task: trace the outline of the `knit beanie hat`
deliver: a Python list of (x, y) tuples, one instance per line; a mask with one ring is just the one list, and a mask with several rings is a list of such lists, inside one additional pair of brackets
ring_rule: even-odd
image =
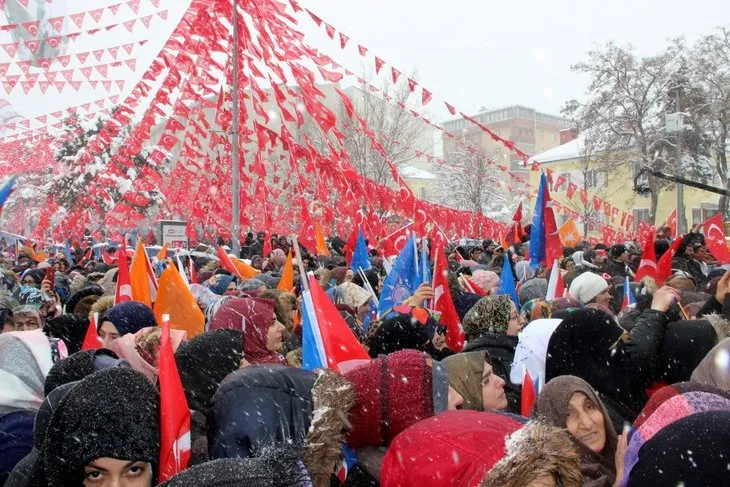
[(464, 318), (463, 325), (467, 337), (472, 338), (484, 332), (497, 333), (504, 334), (508, 328), (512, 306), (512, 301), (510, 297), (506, 295), (500, 295), (496, 296), (487, 296), (480, 299), (469, 311)]
[[(427, 362), (428, 355), (414, 350), (405, 350), (380, 357), (347, 372), (343, 375), (355, 386), (356, 402), (350, 411), (348, 418), (352, 426), (346, 442), (353, 448), (368, 446), (386, 446), (402, 431), (414, 423), (440, 412), (435, 406), (434, 401), (433, 371)], [(446, 394), (448, 397), (448, 380), (446, 380)], [(439, 396), (437, 404), (444, 404)]]
[(546, 297), (548, 284), (547, 280), (543, 278), (533, 278), (524, 282), (521, 286), (518, 292), (518, 298), (521, 306), (532, 299), (543, 299)]
[(197, 411), (206, 412), (211, 406), (213, 397), (221, 381), (229, 374), (240, 368), (240, 364), (243, 357), (244, 333), (238, 330), (221, 329), (204, 333), (182, 344), (175, 353), (176, 362), (189, 407)]
[(472, 275), (471, 280), (484, 291), (488, 293), (499, 284), (499, 275), (492, 271), (478, 269), (473, 271)]
[(43, 327), (43, 331), (49, 336), (63, 340), (67, 347), (69, 354), (73, 354), (80, 351), (89, 325), (89, 318), (85, 316), (70, 314), (64, 314), (48, 321)]
[[(64, 359), (57, 362), (51, 368), (46, 378), (44, 386), (44, 393), (47, 397), (51, 391), (64, 384), (81, 380), (97, 371), (101, 370), (107, 366), (118, 365), (120, 361), (118, 357), (113, 351), (106, 349), (97, 349), (95, 350), (86, 350), (77, 352)], [(110, 360), (96, 360), (100, 357), (106, 358)]]
[(100, 329), (102, 323), (108, 321), (115, 325), (121, 337), (131, 333), (135, 333), (141, 329), (147, 327), (156, 327), (157, 323), (153, 312), (149, 307), (142, 303), (134, 301), (127, 301), (114, 306), (105, 313), (99, 320), (96, 330)]
[(246, 486), (269, 487), (303, 487), (311, 485), (308, 475), (295, 450), (291, 448), (267, 448), (262, 451), (260, 456), (253, 458), (231, 459), (219, 459), (190, 467), (160, 485), (160, 487), (235, 487)]
[(599, 294), (609, 287), (607, 282), (602, 276), (589, 272), (585, 272), (574, 279), (571, 284), (569, 290), (570, 295), (585, 305), (595, 298)]
[(105, 457), (133, 461), (142, 461), (150, 463), (156, 476), (160, 445), (159, 410), (159, 396), (153, 385), (141, 374), (129, 368), (113, 367), (93, 374), (80, 382), (63, 398), (50, 421), (41, 454), (43, 472), (47, 487), (77, 486), (83, 484), (85, 466), (94, 459)]

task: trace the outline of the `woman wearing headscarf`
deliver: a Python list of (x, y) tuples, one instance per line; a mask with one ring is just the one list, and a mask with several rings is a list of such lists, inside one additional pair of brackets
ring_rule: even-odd
[(286, 359), (279, 353), (283, 345), (283, 335), (286, 327), (278, 321), (275, 312), (275, 306), (274, 301), (249, 297), (231, 299), (223, 304), (213, 318), (208, 330), (229, 329), (238, 330), (244, 332), (244, 357), (250, 364), (287, 364)]
[[(518, 334), (525, 322), (518, 312), (510, 297), (505, 295), (484, 297), (468, 312), (463, 321), (464, 330), (466, 334), (467, 342), (463, 350), (465, 352), (485, 350), (489, 355), (493, 367), (493, 371), (497, 376), (507, 379), (511, 374), (511, 368), (518, 339)], [(520, 409), (520, 387), (510, 383), (505, 386), (509, 405), (508, 410), (519, 415)]]
[(394, 307), (392, 312), (387, 314), (383, 320), (371, 324), (364, 342), (368, 349), (370, 356), (374, 358), (398, 351), (410, 349), (422, 351), (427, 353), (437, 361), (453, 353), (445, 345), (445, 327), (437, 322), (425, 308), (406, 305)]
[(153, 327), (157, 326), (155, 317), (151, 309), (143, 303), (132, 301), (127, 301), (114, 306), (101, 316), (97, 325), (97, 331), (104, 347), (108, 348), (112, 341), (127, 334), (133, 334), (146, 327)]
[(545, 365), (548, 347), (551, 335), (563, 320), (555, 319), (538, 319), (529, 324), (520, 332), (509, 379), (514, 384), (522, 384), (525, 371), (529, 374), (533, 381), (538, 381), (543, 384), (545, 380)]
[(491, 410), (502, 410), (507, 408), (508, 404), (506, 394), (504, 390), (505, 380), (493, 373), (491, 362), (486, 351), (477, 351), (456, 354), (446, 358), (442, 362), (448, 373), (450, 386), (460, 394), (463, 399), (461, 409), (480, 411)]
[(227, 291), (236, 291), (236, 282), (234, 277), (230, 275), (226, 274), (215, 274), (202, 285), (209, 289), (214, 293), (218, 295), (224, 295)]
[(155, 388), (143, 375), (124, 367), (114, 367), (95, 373), (76, 384), (62, 399), (54, 412), (46, 430), (46, 436), (33, 472), (31, 484), (52, 487), (74, 487), (82, 485), (132, 485), (136, 487), (152, 487), (156, 482), (160, 445), (159, 410), (159, 397)]
[[(162, 328), (154, 326), (141, 329), (134, 333), (128, 333), (112, 341), (108, 347), (121, 359), (128, 361), (131, 367), (145, 376), (151, 383), (156, 384), (158, 376), (158, 363), (162, 332)], [(174, 352), (187, 338), (187, 332), (174, 329), (170, 329), (170, 340)]]
[(550, 425), (568, 429), (581, 457), (581, 469), (583, 476), (583, 486), (598, 487), (612, 487), (616, 479), (616, 468), (615, 459), (618, 440), (614, 427), (603, 404), (591, 386), (583, 380), (574, 376), (561, 376), (549, 381), (540, 393), (533, 407), (531, 417), (540, 419)]
[(730, 471), (727, 467), (730, 448), (730, 411), (708, 411), (690, 415), (667, 426), (660, 431), (639, 450), (638, 461), (628, 474), (628, 479), (624, 487), (663, 486), (675, 485), (696, 486), (711, 486), (730, 485)]
[(214, 395), (223, 379), (245, 364), (243, 348), (244, 338), (243, 332), (236, 330), (217, 330), (204, 333), (180, 345), (175, 353), (175, 360), (191, 414), (191, 465), (202, 463), (208, 460), (208, 452), (206, 416), (212, 404)]

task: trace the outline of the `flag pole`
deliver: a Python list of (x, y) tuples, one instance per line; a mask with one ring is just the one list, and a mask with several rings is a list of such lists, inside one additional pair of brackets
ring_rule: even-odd
[(303, 287), (302, 291), (309, 291), (309, 285), (306, 273), (304, 268), (300, 250), (298, 242), (298, 238), (295, 234), (291, 236), (292, 240), (298, 267), (300, 271), (300, 278), (302, 281)]
[(240, 202), (239, 149), (239, 81), (238, 77), (239, 67), (238, 56), (239, 58), (238, 27), (238, 13), (237, 4), (238, 0), (233, 0), (233, 57), (232, 68), (233, 72), (232, 95), (232, 177), (232, 234), (232, 252), (236, 257), (240, 256), (239, 242), (240, 224)]

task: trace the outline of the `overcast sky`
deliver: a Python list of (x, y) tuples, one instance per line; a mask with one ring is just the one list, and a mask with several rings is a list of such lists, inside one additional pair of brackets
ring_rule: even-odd
[[(495, 108), (512, 104), (522, 104), (557, 114), (565, 101), (583, 95), (588, 80), (571, 72), (569, 66), (584, 59), (587, 51), (610, 40), (623, 44), (633, 44), (640, 54), (653, 54), (664, 47), (668, 38), (683, 36), (690, 40), (709, 33), (721, 25), (730, 25), (730, 2), (722, 0), (617, 0), (605, 1), (583, 0), (531, 0), (513, 1), (467, 0), (370, 0), (366, 1), (318, 0), (300, 0), (301, 3), (400, 69), (408, 71), (417, 67), (422, 83), (434, 92), (434, 99), (445, 99), (463, 110), (473, 112), (482, 107)], [(351, 69), (359, 66), (358, 54), (353, 50), (340, 61)], [(313, 23), (304, 18), (301, 23), (306, 33), (311, 32)], [(444, 118), (449, 114), (439, 106), (434, 118)], [(330, 41), (330, 53), (340, 49)]]
[[(434, 101), (429, 107), (433, 119), (439, 120), (449, 117), (441, 101), (449, 101), (462, 111), (475, 112), (482, 106), (493, 108), (518, 103), (556, 114), (567, 99), (583, 96), (587, 80), (570, 71), (570, 65), (584, 59), (588, 49), (612, 39), (621, 44), (633, 44), (641, 54), (651, 54), (663, 49), (668, 38), (684, 35), (690, 40), (711, 32), (724, 21), (730, 26), (730, 2), (719, 0), (613, 0), (609, 2), (588, 0), (531, 0), (494, 2), (486, 0), (299, 0), (301, 5), (309, 8), (353, 39), (347, 49), (341, 52), (338, 42), (331, 41), (306, 15), (297, 16), (309, 42), (354, 72), (362, 72), (361, 63), (356, 47), (359, 42), (405, 73), (417, 68), (420, 81), (434, 93)], [(114, 77), (127, 78), (125, 92), (129, 92), (171, 32), (190, 0), (162, 0), (159, 10), (142, 0), (140, 16), (169, 7), (170, 13), (166, 22), (155, 16), (149, 33), (141, 28), (130, 34), (121, 29), (79, 40), (67, 53), (129, 42), (150, 36), (150, 43), (133, 53), (140, 57), (135, 74), (125, 68), (114, 69)], [(9, 98), (24, 116), (34, 116), (103, 97), (106, 92), (57, 94), (53, 88), (44, 96), (26, 96), (17, 87)], [(90, 8), (84, 3), (66, 0), (64, 11), (73, 13)], [(133, 14), (123, 8), (116, 19), (105, 14), (104, 24), (127, 20)], [(119, 0), (95, 0), (94, 6), (114, 5)]]

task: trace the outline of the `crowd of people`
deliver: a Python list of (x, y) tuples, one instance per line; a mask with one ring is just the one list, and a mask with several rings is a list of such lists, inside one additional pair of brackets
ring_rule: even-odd
[[(277, 289), (293, 241), (280, 236), (250, 235), (241, 256), (260, 273), (242, 280), (222, 267), (213, 250), (201, 244), (195, 253), (164, 263), (189, 273), (190, 289), (205, 317), (205, 332), (194, 337), (173, 328), (170, 338), (191, 418), (191, 453), (188, 467), (162, 484), (169, 486), (533, 486), (730, 486), (730, 272), (714, 261), (697, 229), (683, 236), (672, 261), (672, 276), (661, 284), (648, 277), (633, 283), (644, 250), (634, 241), (607, 246), (584, 243), (564, 249), (559, 265), (567, 293), (548, 300), (549, 268), (529, 263), (529, 238), (505, 248), (493, 241), (457, 240), (446, 248), (451, 298), (467, 339), (462, 351), (447, 348), (446, 329), (426, 305), (436, 294), (427, 282), (401, 304), (377, 317), (371, 302), (381, 291), (389, 264), (373, 248), (370, 271), (356, 272), (347, 265), (345, 242), (337, 237), (328, 240), (330, 256), (315, 256), (301, 247), (301, 269), (312, 272), (370, 358), (331, 370), (302, 368), (302, 306), (297, 264), (291, 291)], [(137, 301), (114, 303), (118, 266), (96, 260), (72, 240), (59, 255), (37, 247), (4, 246), (0, 255), (0, 483), (9, 486), (82, 486), (148, 487), (159, 483), (160, 403), (158, 367), (162, 330), (151, 308)], [(511, 267), (519, 301), (499, 292), (500, 272)], [(660, 227), (653, 242), (657, 260), (671, 247), (670, 230)], [(81, 350), (93, 315), (102, 349)], [(628, 281), (637, 303), (627, 307), (623, 300)], [(524, 392), (534, 386), (534, 398)]]

